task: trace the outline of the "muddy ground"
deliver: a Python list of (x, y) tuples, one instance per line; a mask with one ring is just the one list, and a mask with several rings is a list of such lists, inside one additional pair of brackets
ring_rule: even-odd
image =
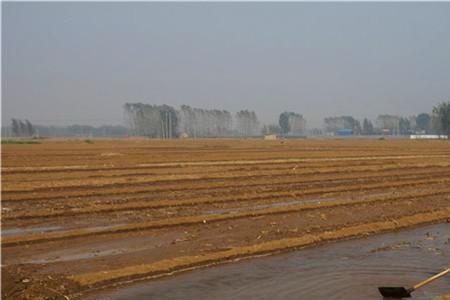
[[(308, 299), (345, 300), (384, 300), (376, 287), (381, 286), (411, 286), (439, 272), (449, 263), (450, 251), (450, 223), (442, 223), (412, 228), (350, 240), (331, 242), (286, 253), (251, 259), (185, 273), (178, 276), (165, 277), (150, 281), (136, 281), (135, 283), (100, 291), (87, 297), (91, 300), (129, 300), (168, 299), (172, 300), (201, 299), (229, 300), (242, 299), (268, 300), (277, 299), (289, 300)], [(414, 300), (436, 300), (443, 295), (450, 293), (450, 278), (444, 277), (412, 292)]]
[(287, 140), (283, 141), (237, 140), (155, 141), (130, 139), (126, 140), (96, 140), (92, 143), (76, 140), (45, 141), (39, 145), (2, 145), (2, 295), (6, 299), (66, 299), (81, 298), (91, 293), (111, 286), (229, 260), (298, 248), (336, 239), (349, 238), (423, 224), (446, 221), (450, 218), (450, 144), (446, 141), (372, 140)]

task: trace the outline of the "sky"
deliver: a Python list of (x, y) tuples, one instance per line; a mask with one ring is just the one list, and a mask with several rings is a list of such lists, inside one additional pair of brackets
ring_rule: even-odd
[(431, 111), (433, 105), (450, 99), (450, 3), (291, 3), (257, 3), (215, 2), (207, 3), (107, 2), (99, 3), (77, 2), (2, 2), (2, 124), (8, 123), (12, 117), (27, 119), (37, 124), (67, 125), (76, 123), (93, 125), (123, 124), (123, 103), (140, 102), (152, 104), (166, 104), (178, 107), (183, 104), (201, 108), (225, 109), (234, 112), (243, 109), (255, 110), (262, 123), (276, 123), (281, 112), (292, 111), (303, 114), (310, 127), (321, 127), (323, 117), (343, 115), (373, 119), (381, 113), (408, 115)]

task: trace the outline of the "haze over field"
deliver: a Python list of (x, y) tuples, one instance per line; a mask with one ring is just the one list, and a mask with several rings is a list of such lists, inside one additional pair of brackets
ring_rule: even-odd
[(196, 107), (226, 109), (233, 112), (243, 109), (255, 110), (263, 123), (276, 122), (280, 113), (286, 110), (302, 113), (310, 126), (321, 126), (323, 117), (343, 114), (371, 118), (383, 113), (406, 115), (429, 112), (432, 106), (442, 101), (448, 101), (450, 92), (450, 3), (159, 3), (2, 3), (3, 124), (7, 124), (12, 117), (28, 119), (33, 123), (63, 125), (78, 123), (95, 125), (108, 124), (123, 124), (123, 103), (140, 102), (178, 106), (185, 104)]

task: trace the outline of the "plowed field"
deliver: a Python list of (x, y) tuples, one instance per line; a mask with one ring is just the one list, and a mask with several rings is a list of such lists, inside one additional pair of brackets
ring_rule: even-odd
[(4, 299), (75, 299), (102, 289), (219, 263), (298, 248), (331, 240), (355, 237), (427, 223), (441, 222), (450, 219), (450, 143), (445, 141), (375, 140), (185, 140), (159, 141), (126, 139), (120, 140), (96, 140), (92, 143), (76, 140), (49, 140), (40, 144), (2, 145), (2, 292)]

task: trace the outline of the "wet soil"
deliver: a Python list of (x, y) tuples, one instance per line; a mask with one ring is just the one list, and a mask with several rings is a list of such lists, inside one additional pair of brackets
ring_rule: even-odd
[[(450, 266), (450, 223), (422, 227), (360, 239), (336, 242), (280, 255), (253, 259), (249, 261), (215, 267), (207, 270), (198, 270), (168, 278), (155, 280), (151, 282), (137, 283), (129, 287), (96, 294), (87, 298), (104, 300), (147, 299), (214, 299), (218, 300), (235, 299), (342, 299), (351, 300), (370, 299), (377, 300), (382, 299), (377, 290), (377, 286), (410, 286), (429, 277), (445, 268)], [(429, 299), (450, 293), (450, 275), (413, 292), (413, 299)]]
[(2, 145), (2, 295), (4, 299), (64, 299), (78, 297), (82, 299), (92, 291), (157, 275), (165, 275), (191, 267), (199, 267), (263, 254), (276, 253), (317, 244), (325, 241), (373, 234), (415, 225), (447, 221), (450, 217), (450, 145), (447, 141), (369, 140), (306, 140), (272, 141), (250, 140), (208, 140), (158, 141), (132, 139), (128, 140), (96, 140), (91, 145), (78, 140), (50, 140), (38, 145)]

